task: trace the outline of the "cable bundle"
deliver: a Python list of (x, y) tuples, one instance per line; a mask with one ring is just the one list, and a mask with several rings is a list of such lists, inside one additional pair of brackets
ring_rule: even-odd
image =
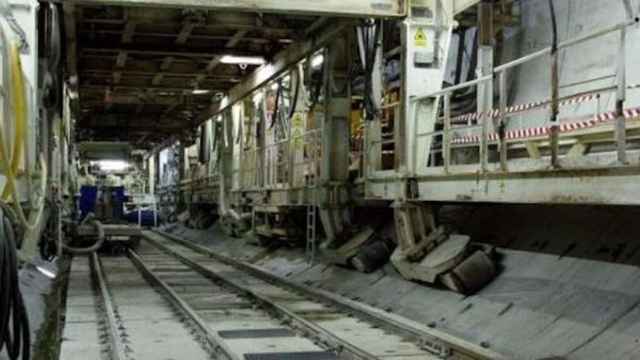
[(26, 360), (30, 359), (30, 333), (27, 313), (24, 304), (22, 294), (19, 287), (16, 235), (13, 225), (15, 217), (8, 208), (0, 207), (0, 331), (0, 354), (5, 350), (11, 360), (21, 359)]

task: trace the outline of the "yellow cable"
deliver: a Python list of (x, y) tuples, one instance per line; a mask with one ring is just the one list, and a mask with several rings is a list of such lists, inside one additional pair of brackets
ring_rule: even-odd
[[(21, 223), (29, 231), (34, 230), (39, 223), (44, 207), (46, 195), (47, 177), (48, 170), (43, 154), (40, 155), (41, 171), (41, 190), (42, 198), (39, 205), (37, 206), (36, 215), (33, 223), (29, 223), (21, 206), (15, 176), (20, 164), (22, 153), (24, 137), (26, 129), (26, 109), (24, 87), (24, 82), (18, 47), (15, 43), (11, 50), (11, 79), (12, 83), (11, 92), (15, 100), (16, 124), (16, 140), (14, 144), (12, 157), (10, 160), (8, 152), (9, 150), (5, 141), (5, 126), (8, 121), (0, 125), (0, 161), (2, 169), (6, 178), (6, 182), (2, 197), (3, 199), (13, 194), (13, 199), (12, 204)], [(0, 34), (2, 38), (6, 40), (4, 33), (0, 27)], [(10, 114), (5, 114), (5, 120), (10, 119)]]
[[(15, 139), (11, 156), (11, 173), (15, 176), (18, 172), (20, 164), (22, 159), (23, 145), (25, 139), (26, 123), (26, 107), (24, 81), (18, 45), (14, 43), (11, 47), (10, 57), (11, 73), (11, 81), (12, 97), (14, 101), (15, 121)], [(2, 193), (2, 199), (6, 201), (13, 192), (12, 186), (12, 182), (7, 182)]]

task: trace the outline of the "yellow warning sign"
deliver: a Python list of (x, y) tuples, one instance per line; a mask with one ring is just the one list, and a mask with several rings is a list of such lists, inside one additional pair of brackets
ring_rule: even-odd
[(422, 28), (418, 28), (414, 37), (414, 46), (417, 47), (427, 47), (427, 37), (423, 29)]
[(295, 113), (292, 119), (291, 125), (292, 129), (291, 137), (292, 135), (292, 141), (294, 148), (299, 149), (303, 147), (304, 141), (304, 119), (302, 113)]

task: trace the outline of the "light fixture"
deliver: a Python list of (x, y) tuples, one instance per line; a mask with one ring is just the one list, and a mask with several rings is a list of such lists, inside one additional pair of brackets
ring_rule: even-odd
[(192, 92), (193, 95), (203, 95), (208, 94), (212, 91), (209, 90), (203, 89), (194, 89)]
[(229, 55), (225, 55), (220, 58), (220, 62), (224, 64), (233, 64), (242, 65), (240, 64), (249, 65), (261, 65), (265, 64), (265, 58), (258, 56), (241, 56)]
[(258, 91), (253, 95), (252, 101), (253, 99), (253, 103), (257, 105), (262, 101), (263, 97), (263, 96), (262, 92)]
[(45, 268), (40, 266), (36, 266), (36, 269), (42, 274), (50, 279), (54, 279), (56, 276), (57, 275), (53, 272)]
[(311, 67), (314, 68), (318, 68), (323, 64), (324, 60), (324, 55), (322, 54), (318, 54), (311, 59)]
[(129, 167), (129, 163), (127, 161), (121, 160), (101, 160), (97, 161), (91, 162), (92, 165), (98, 165), (102, 171), (121, 171), (125, 170)]

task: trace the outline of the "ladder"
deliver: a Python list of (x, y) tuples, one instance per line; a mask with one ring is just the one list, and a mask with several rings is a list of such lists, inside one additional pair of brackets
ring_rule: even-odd
[[(318, 156), (316, 148), (312, 153), (312, 160), (311, 162), (314, 169), (314, 172), (307, 185), (311, 194), (311, 199), (310, 204), (307, 205), (307, 218), (306, 241), (306, 258), (309, 265), (314, 265), (316, 255), (317, 245), (317, 186), (318, 174), (316, 173)], [(314, 138), (313, 142), (314, 146), (318, 146), (318, 139)]]
[(313, 200), (311, 204), (307, 206), (307, 219), (306, 242), (306, 258), (309, 265), (313, 265), (315, 260), (316, 250), (317, 245), (316, 242), (317, 235), (316, 231), (317, 217), (317, 208), (315, 202), (315, 189), (313, 189)]

